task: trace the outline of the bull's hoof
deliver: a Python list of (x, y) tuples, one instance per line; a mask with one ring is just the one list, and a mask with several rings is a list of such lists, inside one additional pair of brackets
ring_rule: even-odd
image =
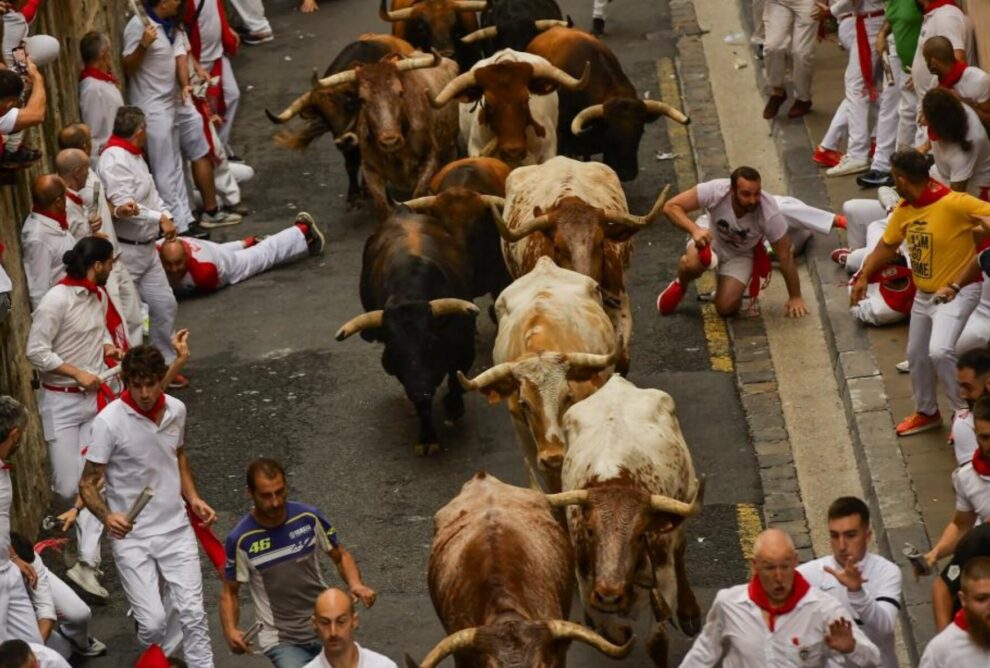
[(435, 456), (440, 453), (440, 446), (436, 443), (429, 444), (416, 444), (414, 447), (414, 454), (418, 457), (426, 457)]
[(678, 615), (678, 623), (683, 633), (690, 637), (696, 636), (700, 631), (702, 626), (700, 612), (699, 614), (683, 615)]

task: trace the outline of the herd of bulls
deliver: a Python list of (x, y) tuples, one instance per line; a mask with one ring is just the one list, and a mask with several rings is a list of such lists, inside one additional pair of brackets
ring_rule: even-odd
[[(284, 147), (303, 148), (329, 131), (344, 157), (349, 179), (348, 209), (370, 194), (379, 223), (364, 248), (360, 295), (364, 311), (337, 330), (338, 341), (355, 334), (385, 344), (381, 365), (401, 382), (420, 419), (416, 454), (433, 455), (440, 452), (431, 411), (437, 387), (448, 382), (442, 406), (450, 420), (464, 415), (464, 391), (481, 391), (493, 404), (505, 399), (535, 489), (520, 489), (480, 472), (436, 516), (428, 583), (434, 605), (448, 635), (416, 666), (431, 668), (452, 654), (458, 668), (563, 667), (569, 642), (583, 641), (611, 657), (625, 657), (632, 648), (632, 619), (648, 604), (655, 620), (646, 648), (656, 666), (667, 665), (666, 621), (691, 635), (699, 631), (701, 613), (685, 573), (683, 521), (699, 512), (704, 495), (668, 393), (637, 387), (622, 377), (630, 365), (631, 313), (624, 277), (631, 260), (632, 236), (659, 217), (668, 188), (644, 216), (630, 214), (621, 182), (638, 176), (637, 152), (645, 125), (663, 115), (686, 124), (684, 114), (658, 101), (640, 99), (614, 54), (600, 40), (573, 28), (553, 0), (393, 0), (391, 8), (382, 0), (379, 16), (392, 24), (392, 34), (366, 34), (345, 47), (321, 77), (314, 73), (311, 89), (270, 120), (282, 124), (299, 115), (306, 125), (276, 138)], [(494, 301), (491, 314), (498, 327), (491, 368), (469, 380), (475, 352), (475, 298), (488, 294)], [(575, 572), (588, 627), (567, 621)]]

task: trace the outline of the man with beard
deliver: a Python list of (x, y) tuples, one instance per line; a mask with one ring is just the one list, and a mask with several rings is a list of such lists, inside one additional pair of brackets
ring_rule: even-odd
[[(731, 316), (738, 311), (748, 284), (750, 297), (755, 299), (764, 280), (768, 281), (772, 269), (769, 256), (763, 243), (764, 239), (770, 243), (779, 261), (789, 295), (785, 310), (787, 317), (803, 317), (809, 312), (802, 297), (792, 244), (788, 236), (788, 225), (772, 196), (762, 191), (760, 172), (750, 167), (740, 167), (733, 171), (729, 179), (718, 179), (702, 183), (674, 197), (665, 204), (663, 212), (674, 225), (691, 235), (685, 254), (680, 259), (677, 277), (658, 296), (657, 307), (662, 316), (671, 314), (685, 295), (688, 284), (699, 277), (711, 266), (716, 270), (717, 280), (714, 302), (717, 312), (723, 316)], [(693, 222), (687, 214), (704, 208), (705, 214)]]
[(303, 668), (344, 668), (350, 666), (356, 668), (397, 668), (396, 663), (381, 654), (360, 646), (354, 639), (354, 633), (359, 627), (359, 616), (354, 605), (353, 597), (340, 589), (330, 588), (325, 591), (317, 598), (312, 619), (313, 626), (320, 638), (323, 648), (319, 655)]
[(959, 596), (962, 607), (951, 623), (929, 643), (921, 659), (920, 668), (948, 668), (990, 665), (990, 557), (976, 557), (967, 562), (962, 574), (962, 586)]
[(980, 299), (980, 285), (969, 278), (976, 255), (975, 234), (987, 229), (987, 219), (990, 215), (990, 204), (964, 193), (951, 191), (930, 177), (927, 158), (915, 150), (896, 152), (892, 159), (892, 172), (897, 191), (903, 200), (893, 210), (882, 238), (867, 258), (850, 292), (850, 306), (855, 306), (867, 295), (868, 279), (895, 259), (902, 242), (907, 242), (912, 273), (916, 289), (910, 320), (907, 349), (915, 411), (896, 426), (897, 436), (907, 436), (938, 428), (942, 425), (936, 395), (938, 380), (942, 383), (954, 411), (964, 407), (956, 382), (956, 343), (967, 321)]
[(990, 349), (981, 347), (969, 350), (961, 355), (957, 362), (957, 378), (960, 398), (966, 402), (967, 408), (957, 411), (952, 426), (950, 440), (953, 445), (958, 466), (962, 466), (971, 461), (977, 448), (974, 420), (972, 411), (977, 400), (987, 394), (990, 377)]
[(975, 404), (972, 412), (978, 446), (969, 462), (955, 470), (951, 476), (956, 495), (956, 503), (954, 515), (943, 531), (937, 543), (925, 557), (929, 566), (934, 566), (938, 560), (954, 553), (960, 540), (972, 529), (978, 519), (990, 517), (990, 396), (982, 396)]
[(822, 667), (833, 660), (844, 666), (870, 667), (880, 665), (880, 651), (850, 619), (842, 604), (827, 594), (811, 586), (796, 569), (798, 557), (791, 538), (780, 529), (768, 529), (759, 534), (754, 544), (751, 562), (753, 577), (749, 583), (719, 591), (708, 614), (704, 628), (681, 664), (681, 668), (712, 667), (720, 663), (727, 668), (750, 668), (791, 665)]
[(91, 236), (79, 240), (63, 257), (66, 275), (45, 294), (34, 313), (28, 338), (26, 354), (30, 362), (41, 375), (40, 413), (52, 469), (52, 482), (60, 512), (75, 509), (79, 514), (75, 520), (80, 559), (65, 575), (92, 596), (106, 600), (108, 593), (99, 582), (101, 523), (89, 512), (83, 510), (77, 494), (84, 463), (84, 452), (91, 442), (92, 426), (100, 406), (113, 397), (98, 375), (107, 369), (107, 360), (119, 360), (122, 351), (114, 342), (112, 331), (122, 327), (122, 321), (105, 287), (114, 265), (114, 250), (110, 240)]
[(338, 573), (349, 589), (352, 600), (360, 600), (367, 609), (375, 603), (376, 593), (364, 584), (354, 558), (338, 540), (334, 526), (316, 507), (287, 500), (285, 469), (274, 459), (258, 458), (249, 464), (246, 477), (247, 494), (253, 503), (252, 511), (243, 517), (226, 539), (226, 564), (220, 610), (223, 632), (233, 654), (245, 654), (252, 650), (244, 638), (245, 633), (237, 628), (239, 620), (239, 587), (248, 582), (257, 620), (262, 624), (256, 643), (276, 668), (303, 668), (321, 653), (323, 647), (315, 631), (308, 611), (326, 587), (320, 569), (318, 557), (320, 551), (326, 552), (335, 564)]

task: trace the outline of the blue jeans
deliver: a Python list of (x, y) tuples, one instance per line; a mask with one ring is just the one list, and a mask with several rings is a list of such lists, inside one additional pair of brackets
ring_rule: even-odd
[(320, 642), (312, 642), (304, 645), (281, 644), (266, 650), (265, 654), (275, 668), (302, 668), (316, 657), (323, 648)]

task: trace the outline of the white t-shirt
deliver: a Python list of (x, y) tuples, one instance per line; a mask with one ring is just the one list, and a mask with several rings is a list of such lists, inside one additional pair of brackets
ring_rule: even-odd
[(14, 107), (1, 117), (0, 118), (0, 134), (11, 134), (14, 130), (15, 124), (18, 118), (19, 108)]
[(723, 260), (735, 256), (751, 254), (754, 247), (765, 237), (767, 241), (774, 243), (783, 237), (788, 231), (786, 219), (780, 212), (773, 197), (764, 191), (761, 192), (761, 202), (755, 211), (737, 218), (732, 206), (732, 200), (730, 180), (726, 178), (700, 183), (696, 187), (700, 205), (709, 215), (714, 241), (714, 250)]
[(71, 668), (71, 665), (57, 652), (45, 646), (33, 643), (29, 643), (30, 648), (38, 661), (37, 668)]
[[(148, 114), (162, 110), (162, 105), (166, 109), (170, 109), (177, 103), (178, 89), (176, 74), (176, 58), (186, 53), (185, 42), (177, 32), (174, 43), (170, 43), (162, 26), (155, 24), (158, 33), (156, 39), (148, 48), (137, 72), (128, 79), (128, 98), (131, 104), (139, 106)], [(137, 49), (145, 29), (140, 17), (133, 16), (124, 29), (123, 56), (128, 56)]]
[[(859, 627), (881, 651), (881, 668), (899, 668), (895, 644), (895, 629), (900, 608), (902, 588), (902, 575), (900, 569), (893, 563), (875, 554), (867, 553), (859, 566), (866, 581), (859, 592), (850, 592), (832, 575), (824, 570), (826, 566), (836, 571), (842, 570), (843, 566), (839, 565), (832, 554), (801, 565), (797, 569), (812, 586), (817, 587), (837, 600), (844, 606)], [(843, 664), (830, 661), (827, 665), (831, 668), (838, 668)]]
[(182, 401), (165, 394), (165, 405), (160, 425), (137, 413), (120, 399), (113, 401), (96, 416), (92, 428), (92, 442), (86, 457), (94, 463), (106, 465), (106, 499), (111, 512), (127, 512), (146, 485), (154, 489), (155, 495), (136, 520), (133, 529), (124, 540), (145, 538), (164, 534), (188, 525), (188, 519), (181, 493), (180, 477), (177, 462), (177, 449), (183, 446), (186, 408)]
[[(358, 647), (359, 657), (358, 668), (398, 668), (396, 663), (387, 657), (375, 652), (362, 647), (356, 643), (354, 644)], [(321, 651), (317, 657), (303, 667), (305, 668), (333, 668), (325, 657), (325, 653)]]
[(990, 98), (990, 75), (980, 68), (973, 66), (969, 66), (964, 71), (961, 77), (953, 87), (953, 90), (959, 94), (962, 98), (971, 100), (977, 103), (981, 103)]
[(929, 642), (921, 659), (920, 668), (965, 668), (990, 665), (990, 650), (983, 649), (974, 643), (969, 637), (968, 633), (953, 622)]
[(32, 316), (32, 322), (27, 342), (26, 355), (31, 364), (41, 373), (43, 383), (60, 386), (76, 387), (75, 381), (65, 376), (52, 372), (64, 363), (68, 363), (90, 373), (99, 374), (105, 369), (103, 345), (112, 342), (106, 325), (107, 297), (105, 293), (98, 296), (89, 292), (85, 287), (56, 284), (44, 295)]
[(956, 494), (956, 509), (962, 512), (974, 512), (977, 516), (979, 522), (986, 522), (990, 517), (990, 478), (981, 476), (975, 471), (971, 461), (955, 470), (952, 475), (953, 486)]
[(199, 61), (205, 65), (211, 64), (223, 55), (222, 30), (218, 5), (219, 0), (190, 0), (198, 10), (202, 3), (202, 8), (199, 14), (198, 23), (201, 49)]
[(968, 181), (966, 192), (979, 198), (990, 186), (990, 140), (976, 112), (969, 105), (962, 105), (967, 117), (968, 127), (967, 138), (972, 145), (969, 151), (964, 151), (958, 144), (940, 140), (932, 141), (932, 150), (935, 160), (932, 176), (947, 185), (955, 182)]
[(95, 164), (99, 159), (99, 152), (111, 135), (117, 110), (124, 104), (122, 94), (116, 84), (91, 77), (86, 77), (79, 83), (80, 99), (80, 108), (82, 120), (90, 128), (92, 139), (92, 149), (91, 158)]
[(953, 5), (944, 5), (924, 14), (919, 36), (917, 49), (911, 67), (911, 76), (919, 101), (923, 98), (926, 93), (937, 85), (937, 77), (928, 70), (923, 53), (923, 45), (930, 37), (943, 36), (950, 41), (954, 50), (963, 50), (966, 54), (967, 62), (976, 62), (973, 51), (973, 30), (971, 22), (959, 8)]
[(960, 467), (970, 462), (978, 445), (975, 433), (975, 427), (972, 413), (967, 409), (961, 409), (956, 412), (951, 431), (951, 437), (957, 463)]

